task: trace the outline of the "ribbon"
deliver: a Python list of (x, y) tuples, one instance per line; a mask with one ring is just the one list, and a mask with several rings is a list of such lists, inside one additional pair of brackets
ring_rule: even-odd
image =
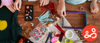
[[(50, 10), (52, 14), (55, 14), (55, 10), (54, 3), (51, 3), (45, 6), (43, 6), (41, 10), (43, 11)], [(44, 9), (45, 8), (47, 9)]]
[(63, 33), (64, 34), (56, 34), (55, 36), (57, 37), (61, 37), (65, 35), (65, 31), (63, 31), (61, 27), (56, 23), (55, 27)]

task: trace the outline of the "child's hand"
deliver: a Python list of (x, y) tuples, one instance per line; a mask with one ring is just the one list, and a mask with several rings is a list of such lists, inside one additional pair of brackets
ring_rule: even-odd
[(93, 3), (93, 1), (90, 6), (91, 12), (93, 13), (97, 13), (99, 11), (99, 7), (98, 7), (97, 3)]
[(13, 14), (15, 11), (17, 10), (15, 10), (13, 5), (8, 5), (6, 6)]
[(4, 7), (2, 6), (4, 5), (0, 5), (0, 8)]
[(40, 0), (40, 6), (44, 6), (48, 4), (49, 4), (49, 0)]
[(20, 11), (22, 2), (21, 0), (16, 0), (14, 4), (14, 7), (15, 9)]
[(66, 11), (65, 6), (65, 2), (61, 3), (58, 5), (57, 11), (58, 15), (60, 15), (62, 17), (66, 16)]

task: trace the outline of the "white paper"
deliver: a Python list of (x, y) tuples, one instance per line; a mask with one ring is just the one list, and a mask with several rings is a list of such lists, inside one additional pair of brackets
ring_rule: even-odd
[[(52, 37), (54, 37), (54, 33), (56, 32), (58, 34), (62, 33), (54, 26), (57, 22), (60, 27), (62, 26), (62, 22), (61, 24), (62, 20), (61, 18), (60, 21), (56, 21), (54, 24), (54, 25), (47, 27), (48, 31), (48, 32), (47, 31), (45, 35), (43, 35), (43, 37), (39, 40), (41, 41), (34, 41), (34, 38), (32, 37), (29, 38), (32, 42), (37, 43), (45, 43), (46, 40), (49, 32), (53, 31), (51, 32), (53, 32)], [(77, 34), (76, 34), (73, 29), (69, 29), (70, 30), (71, 30), (75, 33), (73, 39), (72, 37), (71, 40), (76, 41), (77, 40), (81, 40), (80, 39)], [(67, 26), (70, 26), (71, 28), (70, 22), (69, 24), (68, 20), (63, 21), (66, 23), (63, 25)], [(65, 41), (66, 37), (64, 35), (61, 43), (65, 43)], [(82, 43), (82, 41), (77, 41), (79, 42), (74, 42), (77, 43)], [(63, 28), (64, 31), (69, 30), (67, 29), (65, 29)], [(58, 39), (60, 38), (58, 37), (57, 37)], [(46, 36), (46, 34), (47, 34), (47, 35)], [(77, 38), (78, 38), (79, 39), (77, 39)], [(50, 40), (49, 39), (49, 41), (50, 41)]]
[[(75, 41), (77, 40), (80, 40), (80, 39), (76, 33), (75, 33), (74, 29), (67, 29), (63, 28), (64, 31), (71, 30), (74, 32), (74, 37), (70, 39), (72, 40)], [(70, 26), (71, 28), (71, 26), (67, 19), (65, 19), (64, 22), (64, 26)], [(64, 43), (66, 38), (65, 36), (64, 36), (61, 43)], [(82, 43), (82, 41), (76, 41), (78, 42), (74, 42), (77, 43)], [(77, 39), (77, 38), (78, 38), (79, 39)]]

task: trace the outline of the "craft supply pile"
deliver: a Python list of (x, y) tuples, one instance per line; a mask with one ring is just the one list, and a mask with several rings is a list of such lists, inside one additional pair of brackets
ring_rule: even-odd
[[(51, 3), (49, 4), (46, 6), (44, 6), (40, 9), (43, 11), (42, 14), (41, 13), (39, 17), (32, 17), (35, 15), (33, 13), (35, 12), (31, 9), (34, 9), (33, 5), (26, 5), (25, 8), (25, 18), (21, 18), (23, 19), (21, 20), (26, 22), (23, 24), (22, 22), (18, 21), (18, 22), (22, 28), (23, 29), (22, 34), (22, 36), (24, 35), (24, 37), (23, 37), (20, 38), (19, 43), (75, 43), (78, 39), (79, 43), (83, 43), (81, 42), (85, 40), (84, 39), (82, 35), (82, 31), (83, 27), (71, 27), (71, 26), (67, 19), (65, 18), (61, 18), (55, 14), (55, 10), (54, 3)], [(69, 14), (70, 13), (76, 13), (85, 15), (85, 27), (87, 25), (87, 21), (86, 23), (87, 19), (86, 17), (87, 13), (85, 12), (71, 11), (67, 11), (65, 12)], [(37, 26), (36, 27), (34, 23), (36, 22), (27, 23), (30, 21), (35, 20), (33, 19), (37, 19), (39, 22)], [(74, 21), (73, 19), (74, 22), (77, 22), (78, 18), (77, 16)], [(29, 26), (25, 27), (27, 26), (23, 26), (29, 24), (32, 26), (28, 27)], [(84, 10), (82, 7), (81, 10)], [(25, 38), (25, 37), (29, 37), (30, 38)], [(34, 27), (35, 26), (35, 28), (31, 28)], [(23, 32), (24, 31), (26, 32)]]

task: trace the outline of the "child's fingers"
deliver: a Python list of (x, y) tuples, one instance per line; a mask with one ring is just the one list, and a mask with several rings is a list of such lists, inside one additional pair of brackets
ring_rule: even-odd
[(2, 6), (4, 5), (0, 5), (0, 8), (4, 7)]
[(98, 11), (98, 9), (96, 9), (96, 14)]
[(43, 3), (44, 2), (40, 0), (40, 5), (41, 7)]
[(13, 5), (12, 4), (10, 9), (12, 13), (13, 12), (14, 14), (15, 10)]
[(95, 13), (95, 11), (93, 7), (91, 7), (91, 12), (94, 13)]
[(60, 12), (59, 14), (61, 18), (62, 17), (63, 19), (63, 16)]
[(46, 1), (46, 5), (50, 4), (49, 3), (49, 1)]
[(46, 2), (44, 0), (43, 2), (43, 6), (45, 6)]
[(66, 16), (66, 11), (64, 11), (64, 16)]
[(94, 10), (93, 8), (93, 13), (96, 13), (97, 11), (96, 7)]
[(18, 3), (15, 3), (15, 6), (16, 10), (20, 10), (18, 8)]
[(63, 11), (61, 11), (60, 15), (61, 13), (61, 17), (64, 17)]
[(19, 12), (21, 8), (21, 4), (22, 4), (20, 1), (19, 6)]
[(10, 6), (6, 6), (13, 14), (15, 11), (14, 6), (12, 5), (8, 5)]
[(48, 0), (47, 5), (49, 4), (49, 0)]
[(46, 5), (49, 3), (46, 1), (45, 4)]
[(60, 17), (64, 17), (61, 15), (61, 12), (59, 12), (59, 9), (57, 12)]
[(91, 11), (92, 13), (93, 11), (93, 7), (90, 7)]

